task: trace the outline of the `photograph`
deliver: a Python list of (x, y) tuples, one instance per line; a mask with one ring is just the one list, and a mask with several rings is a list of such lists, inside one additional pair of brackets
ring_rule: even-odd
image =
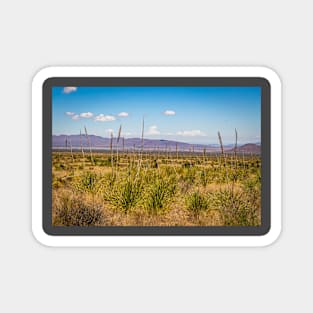
[(52, 165), (52, 226), (78, 226), (83, 227), (134, 226), (138, 227), (157, 226), (185, 226), (192, 227), (207, 226), (261, 226), (261, 90), (261, 86), (52, 86)]

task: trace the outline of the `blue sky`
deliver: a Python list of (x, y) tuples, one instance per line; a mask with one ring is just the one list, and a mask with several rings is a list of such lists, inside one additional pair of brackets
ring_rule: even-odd
[(192, 143), (202, 143), (213, 144), (218, 142), (217, 132), (221, 131), (224, 143), (234, 143), (236, 127), (240, 143), (255, 142), (260, 142), (261, 126), (261, 87), (256, 87), (79, 87), (53, 87), (52, 95), (53, 135), (66, 134), (77, 134), (86, 127), (89, 133), (109, 138), (111, 131), (115, 135), (122, 124), (122, 135), (127, 138), (140, 137), (143, 117), (145, 121), (145, 138), (174, 140)]

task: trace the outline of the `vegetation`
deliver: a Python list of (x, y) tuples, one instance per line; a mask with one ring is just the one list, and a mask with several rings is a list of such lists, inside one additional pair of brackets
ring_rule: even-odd
[(195, 215), (198, 219), (201, 212), (201, 211), (205, 211), (208, 209), (209, 205), (208, 199), (205, 195), (200, 193), (199, 191), (195, 191), (194, 193), (193, 191), (187, 199), (187, 208)]
[(89, 205), (78, 199), (69, 200), (66, 196), (62, 201), (62, 205), (56, 205), (54, 209), (53, 216), (53, 221), (54, 225), (59, 226), (102, 226), (105, 222), (105, 218), (103, 210), (99, 206)]
[(261, 221), (261, 161), (259, 155), (245, 155), (237, 153), (237, 131), (235, 149), (231, 152), (224, 150), (221, 133), (217, 133), (220, 144), (220, 153), (214, 153), (194, 151), (188, 152), (179, 151), (179, 146), (173, 151), (166, 150), (145, 151), (144, 146), (144, 122), (141, 148), (127, 149), (119, 147), (116, 143), (123, 140), (120, 126), (117, 138), (111, 137), (110, 146), (100, 152), (92, 149), (87, 130), (83, 129), (88, 143), (88, 150), (84, 151), (83, 146), (75, 150), (69, 142), (70, 149), (62, 151), (54, 151), (52, 156), (53, 224), (67, 226), (102, 226), (106, 225), (125, 226), (195, 226), (199, 225), (226, 226), (245, 226), (260, 225)]

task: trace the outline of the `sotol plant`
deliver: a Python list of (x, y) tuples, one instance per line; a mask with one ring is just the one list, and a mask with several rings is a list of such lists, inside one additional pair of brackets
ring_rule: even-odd
[(118, 209), (127, 214), (131, 208), (132, 209), (137, 204), (141, 197), (141, 193), (143, 189), (143, 186), (141, 181), (137, 179), (131, 179), (131, 177), (125, 181), (119, 182), (115, 184), (111, 192), (105, 194), (105, 198), (109, 201)]
[(160, 213), (164, 210), (166, 205), (171, 197), (175, 192), (175, 185), (173, 181), (168, 179), (168, 180), (159, 177), (151, 184), (147, 194), (146, 203), (146, 209), (147, 209), (149, 213), (156, 214)]
[(96, 194), (97, 193), (100, 186), (99, 185), (100, 177), (99, 179), (98, 175), (92, 172), (86, 172), (85, 174), (81, 176), (80, 180), (74, 184), (77, 190), (83, 192), (87, 192), (92, 194)]
[(193, 213), (195, 217), (199, 218), (200, 213), (208, 209), (208, 201), (206, 196), (202, 194), (198, 191), (196, 191), (192, 193), (187, 197), (187, 208)]

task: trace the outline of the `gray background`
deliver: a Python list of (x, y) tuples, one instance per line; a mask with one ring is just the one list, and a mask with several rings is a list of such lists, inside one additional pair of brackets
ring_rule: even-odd
[[(312, 311), (312, 225), (313, 212), (312, 201), (312, 145), (311, 141), (312, 125), (312, 58), (311, 31), (313, 27), (311, 1), (154, 1), (29, 1), (1, 1), (0, 8), (0, 81), (1, 174), (0, 185), (1, 194), (0, 238), (1, 242), (0, 271), (0, 312), (236, 312), (273, 312), (277, 311), (300, 312)], [(31, 235), (31, 79), (37, 70), (48, 65), (264, 65), (274, 68), (283, 79), (284, 159), (283, 233), (275, 244), (266, 248), (164, 249), (124, 249), (46, 248), (37, 243)]]

